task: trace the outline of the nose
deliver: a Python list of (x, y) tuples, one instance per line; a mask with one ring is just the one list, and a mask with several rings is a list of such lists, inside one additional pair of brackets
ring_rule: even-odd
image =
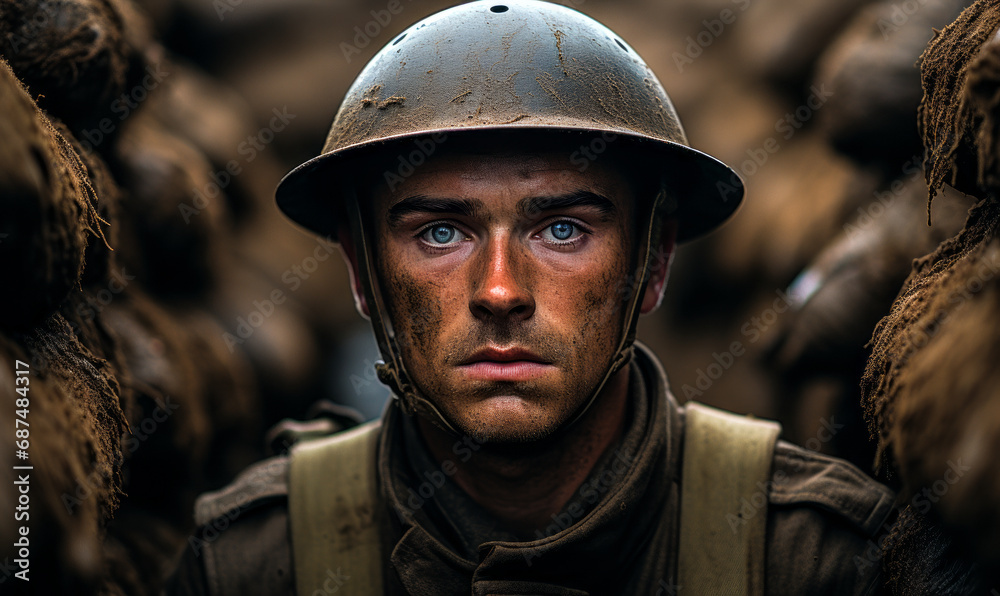
[(499, 236), (490, 241), (481, 269), (475, 273), (477, 277), (470, 302), (470, 309), (476, 318), (484, 321), (501, 322), (525, 320), (531, 317), (535, 309), (533, 294), (525, 284), (525, 267), (517, 253), (517, 249), (511, 247), (507, 239)]

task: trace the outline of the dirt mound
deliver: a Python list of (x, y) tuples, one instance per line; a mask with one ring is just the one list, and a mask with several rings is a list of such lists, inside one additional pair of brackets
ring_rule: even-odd
[[(879, 323), (872, 340), (873, 352), (861, 384), (871, 431), (880, 435), (880, 454), (899, 453), (897, 409), (909, 398), (912, 359), (928, 345), (944, 345), (938, 336), (955, 312), (983, 299), (982, 290), (993, 283), (991, 252), (1000, 219), (1000, 206), (988, 197), (973, 209), (961, 234), (943, 243), (935, 252), (915, 262), (913, 270), (888, 316)], [(997, 172), (989, 155), (995, 138), (990, 123), (997, 105), (986, 81), (1000, 82), (1000, 69), (992, 80), (988, 66), (998, 58), (996, 44), (982, 45), (993, 37), (1000, 20), (1000, 7), (992, 2), (978, 2), (967, 9), (932, 41), (921, 58), (924, 94), (919, 113), (919, 126), (927, 152), (925, 162), (930, 199), (947, 180), (980, 196)], [(962, 368), (967, 378), (987, 381), (989, 371)], [(990, 342), (994, 337), (981, 333), (973, 341)], [(991, 110), (977, 114), (976, 106), (993, 106)], [(954, 337), (950, 329), (945, 337)]]
[(888, 563), (897, 593), (947, 593), (933, 586), (932, 568), (947, 565), (953, 571), (976, 559), (985, 570), (996, 569), (1000, 556), (1000, 517), (995, 510), (1000, 488), (990, 457), (1000, 445), (1000, 410), (995, 399), (1000, 383), (995, 363), (1000, 355), (995, 329), (1000, 328), (1000, 206), (995, 192), (1000, 188), (1000, 164), (997, 160), (997, 112), (1000, 107), (1000, 46), (994, 37), (1000, 18), (997, 2), (975, 2), (931, 42), (921, 58), (924, 95), (919, 110), (919, 128), (926, 152), (925, 173), (929, 188), (928, 215), (931, 200), (947, 182), (980, 198), (959, 234), (941, 244), (933, 253), (916, 261), (889, 314), (877, 326), (871, 344), (873, 350), (860, 385), (870, 431), (879, 438), (879, 464), (883, 473), (900, 481), (903, 496), (918, 510), (917, 517), (941, 516), (940, 535), (968, 546), (973, 556), (938, 547), (920, 536), (917, 523), (897, 529), (895, 555), (910, 561), (904, 564)]
[[(1000, 494), (991, 455), (1000, 444), (1000, 412), (995, 399), (1000, 382), (995, 366), (1000, 351), (993, 331), (1000, 327), (1000, 281), (1000, 239), (1000, 204), (985, 200), (972, 209), (964, 230), (956, 237), (944, 242), (934, 253), (914, 262), (914, 269), (889, 313), (877, 326), (872, 341), (872, 353), (861, 381), (862, 400), (871, 433), (879, 437), (878, 462), (883, 475), (900, 480), (902, 496), (921, 507), (922, 515), (934, 509), (946, 523), (939, 532), (972, 548), (974, 557), (956, 555), (950, 550), (929, 551), (912, 546), (924, 540), (909, 527), (898, 531), (902, 549), (911, 549), (912, 567), (941, 565), (958, 570), (973, 560), (980, 561), (984, 570), (996, 569), (995, 561), (1000, 560), (1000, 519), (995, 510)], [(897, 571), (897, 580), (906, 584), (920, 581), (903, 567)], [(938, 593), (933, 591), (908, 592), (904, 589), (901, 593)], [(929, 582), (934, 575), (922, 575)]]
[(0, 279), (16, 280), (20, 291), (3, 293), (0, 297), (0, 327), (26, 330), (55, 310), (81, 278), (86, 246), (93, 241), (104, 243), (98, 207), (98, 196), (88, 176), (88, 169), (67, 139), (33, 103), (6, 63), (0, 62), (0, 87), (6, 89), (0, 96), (0, 132), (5, 140), (0, 149), (0, 187), (3, 197), (0, 203)]
[[(123, 218), (131, 235), (125, 239), (128, 248), (121, 257), (151, 292), (163, 297), (202, 295), (213, 287), (220, 248), (229, 237), (230, 220), (224, 193), (212, 180), (213, 169), (203, 153), (188, 141), (170, 131), (150, 114), (136, 113), (126, 125), (116, 146), (113, 163), (118, 181), (128, 196), (123, 205)], [(206, 187), (212, 189), (210, 196), (205, 194)]]
[[(773, 348), (772, 362), (784, 375), (837, 374), (850, 363), (866, 360), (867, 352), (864, 348), (876, 323), (887, 313), (909, 271), (912, 260), (934, 250), (941, 242), (957, 234), (962, 228), (974, 199), (953, 190), (947, 190), (944, 199), (935, 205), (935, 226), (926, 226), (924, 206), (928, 189), (922, 179), (914, 178), (900, 186), (897, 195), (885, 190), (883, 197), (857, 210), (857, 218), (845, 225), (845, 229), (797, 279), (788, 291), (804, 302), (791, 316), (785, 318), (780, 339)], [(856, 387), (856, 376), (850, 382)]]
[(227, 349), (221, 327), (208, 314), (188, 308), (181, 312), (157, 303), (136, 286), (131, 286), (111, 303), (102, 317), (121, 348), (129, 376), (123, 384), (135, 394), (135, 408), (130, 417), (130, 431), (121, 440), (126, 453), (125, 488), (129, 496), (109, 528), (105, 551), (113, 571), (110, 577), (131, 595), (156, 594), (194, 526), (191, 517), (196, 495), (233, 477), (238, 471), (261, 457), (259, 418), (260, 405), (256, 397), (253, 376), (245, 361)]
[(821, 57), (815, 79), (816, 83), (827, 83), (836, 93), (819, 113), (818, 124), (837, 150), (863, 163), (877, 165), (895, 175), (904, 160), (921, 151), (921, 143), (913, 117), (921, 100), (920, 71), (913, 66), (933, 35), (932, 27), (943, 27), (956, 18), (966, 4), (961, 0), (938, 0), (927, 2), (911, 15), (904, 14), (896, 2), (882, 2), (863, 8)]
[(1000, 105), (996, 84), (1000, 79), (1000, 50), (994, 42), (984, 48), (984, 43), (993, 38), (1000, 22), (1000, 7), (994, 2), (981, 0), (968, 8), (930, 43), (921, 57), (921, 75), (924, 94), (918, 115), (918, 124), (927, 153), (925, 162), (931, 199), (945, 181), (971, 195), (983, 190), (995, 193), (997, 189), (997, 127), (996, 112)]
[(872, 352), (862, 382), (863, 398), (872, 433), (881, 436), (880, 456), (892, 446), (890, 430), (896, 425), (895, 403), (905, 386), (901, 377), (915, 353), (925, 347), (940, 330), (942, 322), (965, 300), (957, 298), (969, 293), (968, 285), (978, 279), (981, 291), (983, 280), (981, 271), (989, 241), (995, 238), (1000, 217), (1000, 207), (986, 201), (973, 208), (965, 227), (959, 235), (945, 242), (933, 253), (914, 262), (914, 269), (888, 315), (879, 322), (872, 339)]
[[(256, 138), (260, 133), (249, 138), (247, 134), (259, 128), (253, 112), (245, 100), (231, 88), (221, 82), (189, 66), (179, 63), (167, 67), (171, 74), (165, 81), (161, 92), (152, 95), (143, 110), (153, 115), (168, 131), (194, 145), (211, 163), (212, 171), (224, 186), (223, 195), (205, 198), (225, 202), (235, 220), (242, 221), (263, 207), (269, 207), (273, 201), (274, 184), (285, 172), (285, 167), (270, 150)], [(220, 186), (213, 179), (207, 186), (197, 188), (202, 195), (215, 193), (212, 186)], [(193, 191), (193, 187), (189, 192), (188, 202), (190, 207)]]
[[(781, 147), (759, 168), (749, 159), (740, 169), (748, 178), (748, 195), (740, 215), (713, 234), (715, 260), (719, 262), (721, 272), (729, 279), (747, 278), (785, 284), (807, 265), (843, 228), (843, 224), (859, 206), (867, 202), (876, 188), (876, 181), (855, 168), (854, 164), (840, 158), (831, 151), (823, 138), (813, 133), (802, 133), (785, 147)], [(759, 152), (768, 155), (762, 147)]]
[[(0, 335), (0, 362), (5, 373), (16, 370), (15, 359), (30, 365), (29, 404), (26, 419), (30, 425), (29, 461), (15, 460), (14, 465), (35, 465), (31, 475), (31, 584), (36, 593), (95, 594), (104, 571), (100, 548), (104, 525), (118, 507), (122, 493), (121, 471), (124, 458), (120, 438), (128, 426), (119, 401), (120, 390), (114, 366), (81, 344), (66, 318), (56, 314), (27, 334), (6, 338)], [(9, 412), (14, 412), (20, 395), (13, 393), (14, 381), (6, 378), (0, 390), (0, 401)], [(5, 520), (0, 529), (6, 545), (13, 545), (14, 539), (6, 540), (14, 524)], [(11, 554), (9, 546), (4, 546), (0, 556)]]
[(1000, 268), (1000, 239), (994, 239), (973, 257), (956, 264), (948, 297), (954, 306), (952, 311), (939, 310), (926, 333), (932, 336), (924, 348), (916, 351), (899, 376), (899, 385), (906, 395), (895, 406), (895, 424), (890, 428), (889, 437), (901, 474), (911, 486), (929, 488), (940, 501), (937, 505), (945, 519), (963, 531), (985, 557), (1000, 561), (1000, 514), (995, 506), (1000, 499), (1000, 477), (996, 473), (993, 456), (1000, 450), (1000, 404), (996, 397), (1000, 382), (1000, 345), (991, 331), (1000, 328), (1000, 286), (996, 278)]
[(132, 109), (133, 98), (125, 94), (136, 86), (135, 76), (142, 72), (145, 61), (141, 54), (149, 44), (149, 28), (140, 14), (128, 0), (7, 0), (0, 8), (0, 53), (7, 58), (20, 79), (24, 82), (43, 109), (64, 121), (77, 133), (89, 130), (102, 135), (107, 134), (107, 124), (102, 128), (101, 121), (108, 118), (108, 123), (117, 123), (123, 111)]
[(761, 2), (736, 3), (748, 8), (736, 32), (738, 52), (734, 57), (742, 62), (754, 73), (787, 88), (804, 88), (815, 62), (857, 10), (867, 4), (870, 0), (848, 0), (840, 2), (827, 2), (820, 0), (769, 0)]
[(203, 382), (204, 405), (211, 424), (211, 440), (206, 461), (206, 477), (212, 485), (231, 478), (262, 455), (260, 437), (263, 431), (260, 420), (261, 405), (257, 392), (255, 374), (243, 352), (230, 349), (224, 337), (227, 330), (212, 316), (197, 309), (175, 314), (177, 322), (186, 332), (185, 344)]
[(123, 440), (134, 461), (138, 457), (152, 457), (155, 452), (164, 452), (163, 467), (156, 469), (159, 498), (172, 505), (186, 490), (191, 491), (202, 479), (189, 477), (204, 462), (210, 431), (204, 403), (204, 388), (185, 333), (172, 316), (137, 288), (131, 288), (119, 297), (103, 312), (103, 320), (121, 346), (125, 366), (130, 372), (131, 389), (135, 392), (137, 408), (131, 422), (138, 424)]

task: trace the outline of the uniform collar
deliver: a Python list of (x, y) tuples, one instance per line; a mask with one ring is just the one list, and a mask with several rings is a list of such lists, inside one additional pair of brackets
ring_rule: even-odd
[[(644, 347), (636, 343), (636, 356), (630, 365), (629, 390), (632, 417), (621, 441), (607, 452), (570, 502), (547, 528), (539, 528), (534, 540), (520, 541), (498, 528), (490, 516), (453, 484), (445, 472), (451, 468), (432, 459), (414, 431), (415, 422), (393, 407), (386, 412), (379, 454), (380, 485), (391, 515), (390, 563), (409, 594), (469, 593), (470, 584), (473, 594), (578, 594), (622, 592), (622, 578), (629, 578), (629, 585), (651, 587), (654, 593), (659, 580), (672, 578), (673, 528), (677, 504), (679, 417), (677, 405), (668, 392), (665, 376), (655, 357)], [(453, 451), (457, 460), (468, 456), (459, 442)]]

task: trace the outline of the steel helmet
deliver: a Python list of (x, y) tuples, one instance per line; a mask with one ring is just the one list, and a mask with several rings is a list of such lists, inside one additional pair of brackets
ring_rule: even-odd
[(662, 157), (662, 168), (677, 203), (678, 241), (689, 240), (715, 228), (738, 207), (744, 192), (739, 176), (720, 161), (689, 147), (682, 126), (662, 85), (640, 56), (610, 29), (577, 11), (560, 5), (533, 0), (475, 1), (445, 10), (410, 27), (382, 49), (362, 70), (339, 107), (321, 155), (304, 163), (286, 175), (276, 190), (277, 204), (286, 215), (309, 230), (336, 239), (339, 193), (355, 177), (357, 160), (377, 152), (401, 151), (412, 138), (440, 133), (467, 134), (500, 129), (551, 129), (602, 133), (623, 145), (639, 145), (645, 155)]
[[(576, 10), (539, 0), (481, 0), (446, 9), (415, 24), (393, 39), (364, 67), (340, 105), (321, 155), (300, 165), (284, 177), (276, 191), (277, 204), (287, 216), (309, 230), (335, 240), (343, 218), (348, 217), (358, 254), (373, 324), (385, 362), (378, 365), (379, 378), (391, 386), (407, 410), (430, 411), (448, 430), (455, 430), (409, 382), (390, 322), (385, 319), (380, 293), (373, 279), (369, 249), (354, 196), (354, 183), (361, 164), (390, 155), (414, 167), (426, 157), (427, 137), (440, 139), (521, 131), (554, 135), (571, 134), (604, 141), (613, 151), (639, 151), (664, 183), (653, 208), (678, 220), (677, 241), (690, 240), (716, 227), (737, 209), (745, 192), (739, 176), (722, 162), (689, 147), (675, 110), (658, 79), (636, 52), (611, 30)], [(606, 377), (573, 421), (580, 417), (612, 374), (629, 359), (646, 271), (645, 264), (629, 306), (619, 352)], [(648, 258), (655, 217), (651, 217), (645, 236), (645, 253)]]

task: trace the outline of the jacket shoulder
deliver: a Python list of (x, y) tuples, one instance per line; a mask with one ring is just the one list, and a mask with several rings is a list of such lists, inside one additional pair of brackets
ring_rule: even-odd
[(769, 496), (771, 507), (810, 506), (822, 509), (841, 518), (860, 533), (869, 537), (875, 534), (892, 511), (895, 495), (889, 488), (873, 479), (849, 462), (805, 449), (784, 441), (779, 441), (775, 449), (772, 475), (773, 481)]
[(165, 593), (170, 596), (221, 596), (259, 594), (295, 596), (294, 578), (291, 554), (287, 506), (289, 460), (285, 455), (264, 460), (247, 468), (229, 485), (219, 490), (201, 495), (195, 504), (195, 516), (198, 529), (188, 539), (188, 545)]
[(772, 470), (772, 481), (768, 491), (767, 567), (766, 596), (805, 594), (813, 596), (873, 595), (882, 593), (881, 553), (876, 535), (888, 528), (894, 512), (894, 493), (848, 462), (808, 450), (780, 440), (775, 449)]
[(288, 456), (279, 456), (264, 460), (252, 465), (239, 474), (229, 485), (221, 489), (203, 494), (195, 502), (195, 521), (197, 526), (204, 526), (222, 517), (228, 517), (279, 501), (287, 501), (288, 493), (288, 475), (290, 460)]

